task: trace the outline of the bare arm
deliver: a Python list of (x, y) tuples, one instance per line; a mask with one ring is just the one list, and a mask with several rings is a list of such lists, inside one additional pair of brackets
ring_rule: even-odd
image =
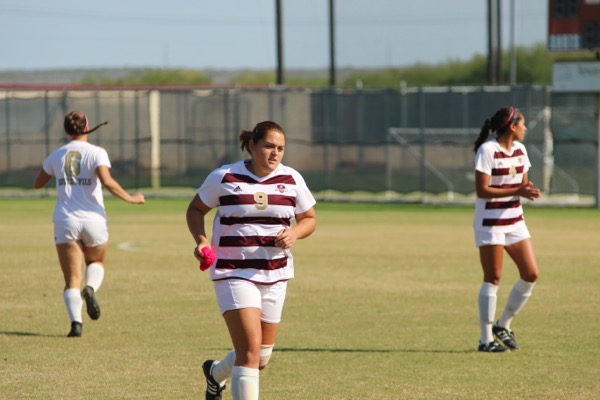
[(134, 204), (145, 204), (145, 199), (143, 194), (138, 193), (131, 195), (123, 189), (119, 183), (111, 176), (108, 166), (100, 166), (96, 168), (96, 172), (103, 186), (113, 195), (129, 203)]
[(283, 248), (289, 248), (295, 244), (296, 240), (305, 238), (311, 235), (316, 230), (316, 214), (313, 207), (306, 212), (296, 215), (296, 225), (290, 228), (282, 230), (278, 235), (275, 241), (275, 246)]
[(479, 198), (497, 198), (513, 196), (518, 196), (526, 198), (530, 200), (534, 200), (540, 197), (541, 193), (539, 189), (533, 187), (533, 183), (529, 182), (527, 173), (524, 174), (522, 183), (519, 187), (513, 188), (505, 188), (489, 187), (491, 176), (476, 170), (475, 177), (476, 193)]
[(186, 219), (189, 230), (196, 244), (196, 248), (194, 254), (198, 260), (202, 261), (200, 253), (200, 250), (205, 247), (210, 246), (210, 242), (206, 236), (205, 227), (205, 215), (212, 209), (202, 202), (202, 201), (197, 194), (190, 203), (186, 212)]
[(53, 176), (48, 174), (42, 169), (39, 173), (35, 180), (33, 185), (35, 189), (39, 189), (45, 186), (49, 181), (52, 177)]

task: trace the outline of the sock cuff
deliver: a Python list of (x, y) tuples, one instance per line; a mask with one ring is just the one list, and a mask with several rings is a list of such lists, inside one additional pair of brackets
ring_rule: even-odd
[(485, 295), (492, 296), (496, 296), (499, 288), (499, 286), (488, 282), (483, 281), (482, 284), (480, 291), (480, 294)]
[(535, 282), (528, 282), (521, 279), (520, 279), (516, 282), (515, 287), (517, 290), (525, 295), (530, 295), (535, 285)]
[(258, 377), (259, 375), (259, 369), (257, 368), (251, 368), (239, 366), (234, 366), (232, 370), (232, 375)]

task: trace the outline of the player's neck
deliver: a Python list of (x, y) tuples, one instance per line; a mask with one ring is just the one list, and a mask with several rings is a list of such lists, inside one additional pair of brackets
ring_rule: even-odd
[(509, 135), (504, 135), (500, 137), (497, 137), (497, 141), (500, 146), (506, 150), (506, 151), (511, 152), (513, 143), (513, 138)]

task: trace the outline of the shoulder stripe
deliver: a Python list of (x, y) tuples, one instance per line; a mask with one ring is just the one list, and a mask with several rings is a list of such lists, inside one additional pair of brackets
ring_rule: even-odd
[(257, 181), (251, 177), (247, 175), (238, 174), (230, 173), (226, 173), (223, 177), (221, 183), (241, 183), (239, 182), (248, 183), (257, 183)]
[(279, 175), (275, 176), (263, 181), (258, 181), (248, 175), (239, 174), (231, 173), (226, 173), (223, 177), (221, 183), (244, 183), (265, 185), (278, 184), (296, 184), (296, 183), (292, 175)]
[(494, 159), (505, 158), (511, 158), (519, 156), (524, 155), (523, 151), (519, 148), (517, 149), (516, 149), (509, 155), (503, 152), (499, 151), (494, 152)]

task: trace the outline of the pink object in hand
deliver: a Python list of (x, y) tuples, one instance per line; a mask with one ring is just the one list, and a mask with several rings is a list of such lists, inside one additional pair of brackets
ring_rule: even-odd
[(201, 271), (205, 271), (206, 270), (213, 264), (216, 259), (216, 255), (214, 246), (209, 246), (211, 247), (205, 247), (201, 249), (201, 255), (203, 259), (203, 261), (201, 262), (199, 267)]

